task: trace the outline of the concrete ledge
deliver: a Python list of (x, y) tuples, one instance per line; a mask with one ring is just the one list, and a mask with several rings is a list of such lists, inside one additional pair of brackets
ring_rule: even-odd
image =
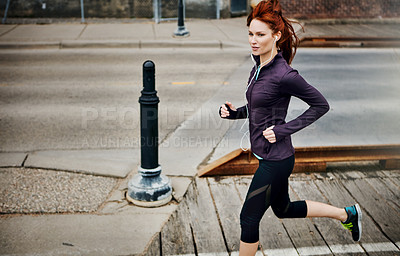
[(8, 42), (0, 42), (0, 49), (29, 49), (48, 48), (56, 48), (56, 49), (60, 48), (60, 42), (15, 42), (12, 41)]
[(308, 40), (310, 41), (303, 41), (300, 43), (300, 47), (311, 47), (330, 48), (328, 47), (335, 48), (352, 48), (350, 47), (357, 48), (396, 48), (400, 47), (400, 40), (396, 41), (362, 41), (364, 40), (356, 41), (347, 41), (343, 40), (331, 41), (314, 41)]
[[(8, 42), (0, 42), (0, 49), (67, 49), (90, 48), (124, 48), (143, 49), (166, 48), (212, 48), (217, 49), (240, 48), (248, 48), (247, 44), (232, 42), (215, 40), (205, 41), (191, 41), (169, 40), (135, 40), (131, 41), (117, 40), (66, 40), (67, 41), (55, 42), (16, 42), (12, 41)], [(306, 38), (303, 38), (299, 47), (333, 47), (337, 48), (344, 47), (369, 47), (386, 48), (399, 47), (400, 41), (398, 40), (363, 40), (363, 39), (347, 41), (343, 38), (339, 38), (336, 40), (323, 41), (322, 39), (313, 41)]]
[(178, 40), (142, 40), (140, 43), (140, 47), (143, 48), (222, 48), (221, 43), (219, 40), (199, 41), (193, 41), (189, 40), (187, 41), (176, 39)]
[(124, 178), (133, 170), (138, 167), (139, 159), (139, 150), (78, 150), (76, 151), (42, 151), (29, 154), (24, 166), (32, 168), (41, 168), (61, 170), (111, 177)]
[(169, 40), (96, 40), (67, 40), (59, 42), (16, 42), (12, 41), (8, 42), (0, 42), (0, 49), (28, 49), (51, 48), (62, 48), (60, 49), (74, 48), (143, 48), (147, 49), (152, 48), (217, 48), (219, 49), (224, 47), (244, 47), (240, 44), (230, 43), (223, 43), (218, 40), (202, 41), (191, 41)]
[(22, 166), (25, 159), (27, 155), (26, 153), (0, 153), (0, 167), (18, 167)]
[(128, 40), (65, 40), (60, 43), (60, 47), (63, 48), (139, 48), (140, 44), (139, 40), (126, 41)]
[(313, 25), (339, 25), (360, 24), (400, 24), (400, 18), (348, 18), (346, 19), (309, 19), (311, 20), (304, 19), (299, 21), (303, 23), (303, 24), (308, 25), (312, 24)]

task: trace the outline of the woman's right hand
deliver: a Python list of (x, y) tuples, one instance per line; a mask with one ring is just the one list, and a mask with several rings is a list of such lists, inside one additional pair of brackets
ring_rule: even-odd
[(233, 111), (237, 111), (237, 109), (233, 106), (231, 102), (226, 101), (226, 103), (222, 105), (221, 104), (220, 110), (220, 114), (222, 118), (225, 118), (229, 116), (230, 115), (228, 110), (227, 106)]

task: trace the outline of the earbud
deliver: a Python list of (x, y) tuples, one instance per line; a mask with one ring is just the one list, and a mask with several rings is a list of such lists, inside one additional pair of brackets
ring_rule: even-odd
[(278, 36), (275, 36), (275, 41), (279, 40), (278, 39)]

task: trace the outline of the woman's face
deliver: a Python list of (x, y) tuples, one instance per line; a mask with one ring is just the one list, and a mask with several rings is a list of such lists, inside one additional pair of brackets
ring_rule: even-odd
[(262, 60), (270, 57), (265, 58), (267, 54), (271, 54), (271, 52), (274, 42), (273, 33), (272, 31), (266, 23), (257, 19), (253, 19), (250, 24), (249, 29), (249, 43), (251, 47), (253, 55), (260, 56)]

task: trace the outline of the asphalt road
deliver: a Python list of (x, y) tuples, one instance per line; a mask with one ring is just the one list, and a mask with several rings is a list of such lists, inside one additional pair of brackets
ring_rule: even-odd
[(194, 114), (196, 110), (222, 86), (232, 72), (248, 58), (247, 50), (191, 49), (176, 50), (172, 49), (142, 50), (120, 49), (100, 49), (80, 50), (38, 50), (0, 51), (0, 151), (9, 152), (62, 149), (99, 149), (132, 148), (138, 147), (139, 139), (139, 105), (138, 101), (142, 87), (142, 63), (148, 59), (154, 61), (156, 66), (156, 88), (160, 99), (159, 110), (159, 123), (160, 139), (164, 138), (178, 127), (180, 123)]
[[(295, 146), (332, 146), (355, 145), (400, 144), (400, 136), (399, 132), (400, 118), (400, 49), (380, 49), (343, 48), (317, 49), (301, 48), (294, 61), (293, 65), (308, 82), (318, 88), (327, 99), (330, 105), (330, 111), (314, 124), (294, 135), (293, 140)], [(308, 106), (293, 97), (287, 120), (289, 120), (300, 114)]]
[[(248, 60), (248, 51), (244, 49), (219, 50), (215, 49), (190, 49), (178, 50), (168, 49), (146, 50), (114, 49), (95, 49), (87, 50), (0, 50), (0, 152), (24, 152), (36, 150), (133, 148), (138, 146), (139, 128), (139, 107), (138, 100), (142, 86), (142, 63), (149, 58), (156, 63), (156, 84), (160, 101), (160, 138), (163, 139), (194, 113), (199, 106), (223, 86), (236, 69)], [(295, 146), (315, 145), (387, 144), (400, 143), (398, 132), (400, 125), (400, 49), (299, 49), (293, 65), (307, 81), (318, 88), (327, 98), (331, 106), (331, 111), (316, 124), (300, 132), (303, 136), (294, 136)], [(289, 120), (300, 114), (307, 105), (294, 98), (288, 116)], [(248, 73), (244, 73), (243, 84), (247, 79)]]

